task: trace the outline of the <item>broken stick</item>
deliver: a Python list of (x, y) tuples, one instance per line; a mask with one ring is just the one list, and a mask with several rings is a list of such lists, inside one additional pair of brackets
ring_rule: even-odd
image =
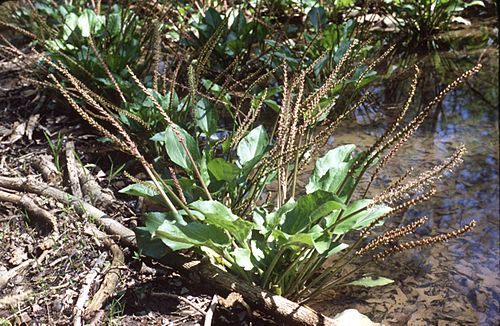
[(96, 315), (99, 310), (101, 309), (106, 300), (112, 296), (120, 280), (121, 276), (120, 267), (124, 266), (124, 256), (123, 252), (117, 244), (109, 238), (109, 236), (93, 227), (91, 231), (99, 240), (103, 241), (104, 246), (111, 251), (113, 258), (110, 266), (98, 290), (94, 295), (90, 303), (85, 310), (83, 316), (85, 320), (89, 320)]
[(57, 223), (55, 217), (51, 213), (44, 209), (38, 206), (31, 198), (24, 194), (15, 193), (11, 193), (0, 190), (0, 201), (10, 202), (21, 206), (28, 211), (29, 215), (32, 219), (32, 220), (39, 221), (41, 225), (48, 226), (48, 230), (58, 233), (58, 228)]

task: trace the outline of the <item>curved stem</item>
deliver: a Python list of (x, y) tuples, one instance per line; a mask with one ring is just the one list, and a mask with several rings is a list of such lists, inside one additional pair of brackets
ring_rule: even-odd
[(262, 285), (263, 288), (266, 289), (268, 288), (269, 279), (276, 265), (286, 249), (286, 247), (282, 246), (278, 251), (271, 262), (271, 263), (265, 272), (263, 276)]

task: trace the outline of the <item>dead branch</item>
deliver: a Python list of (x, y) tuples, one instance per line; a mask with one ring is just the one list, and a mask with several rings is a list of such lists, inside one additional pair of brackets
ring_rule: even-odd
[(286, 325), (324, 325), (333, 326), (338, 324), (334, 320), (321, 314), (306, 306), (300, 305), (281, 296), (274, 295), (256, 286), (249, 284), (234, 276), (220, 269), (208, 262), (193, 261), (188, 258), (178, 254), (174, 254), (168, 257), (168, 265), (176, 268), (182, 272), (190, 275), (194, 274), (200, 277), (203, 281), (208, 283), (226, 295), (232, 292), (238, 292), (243, 296), (246, 302), (250, 302), (267, 313), (275, 317)]
[(82, 287), (73, 311), (73, 326), (82, 326), (82, 317), (84, 310), (84, 304), (88, 301), (90, 289), (93, 283), (98, 275), (103, 264), (105, 260), (104, 256), (101, 254), (96, 260), (93, 267), (87, 274), (85, 277), (84, 283)]
[(214, 313), (218, 302), (218, 298), (217, 294), (214, 294), (208, 309), (206, 313), (204, 322), (204, 326), (211, 326)]
[(87, 202), (97, 205), (101, 205), (106, 208), (116, 201), (113, 195), (110, 194), (103, 191), (101, 187), (90, 172), (86, 167), (80, 165), (78, 168), (78, 175), (80, 184), (84, 195)]
[(0, 289), (2, 289), (8, 282), (11, 279), (17, 275), (25, 269), (31, 265), (33, 265), (40, 264), (45, 258), (48, 254), (49, 250), (42, 252), (42, 254), (36, 259), (29, 259), (25, 261), (19, 265), (0, 275)]
[(73, 195), (78, 198), (83, 198), (83, 194), (81, 188), (78, 173), (77, 161), (75, 155), (75, 149), (73, 141), (68, 141), (65, 146), (66, 168), (67, 175), (70, 188)]
[(59, 173), (55, 165), (52, 160), (52, 157), (48, 155), (41, 155), (34, 158), (32, 163), (34, 168), (41, 173), (44, 180), (51, 184), (56, 183), (59, 177)]
[(8, 307), (15, 306), (29, 298), (32, 294), (32, 290), (28, 290), (26, 291), (18, 294), (3, 296), (5, 297), (0, 298), (0, 309), (8, 309)]
[(79, 198), (83, 198), (88, 202), (94, 205), (103, 205), (105, 208), (115, 202), (114, 196), (108, 193), (104, 192), (88, 169), (80, 163), (77, 159), (74, 142), (69, 140), (65, 145), (66, 149), (66, 168), (72, 194)]
[(153, 292), (152, 291), (151, 296), (156, 297), (164, 297), (172, 299), (179, 301), (181, 301), (187, 304), (193, 308), (198, 312), (203, 315), (206, 315), (206, 312), (204, 311), (196, 305), (187, 299), (181, 296), (175, 294), (169, 293), (157, 292)]
[(101, 240), (103, 241), (104, 246), (110, 250), (113, 256), (112, 262), (110, 268), (103, 281), (99, 289), (93, 297), (90, 303), (85, 310), (83, 315), (85, 320), (89, 320), (96, 315), (108, 298), (114, 294), (116, 287), (119, 283), (121, 276), (120, 267), (124, 266), (124, 255), (120, 247), (105, 234), (94, 228), (93, 233)]
[(10, 202), (23, 207), (27, 212), (28, 210), (29, 215), (32, 220), (38, 221), (40, 225), (48, 226), (48, 229), (54, 232), (58, 233), (58, 228), (57, 224), (56, 219), (51, 213), (44, 209), (38, 206), (31, 198), (26, 195), (17, 193), (10, 193), (0, 190), (0, 201)]

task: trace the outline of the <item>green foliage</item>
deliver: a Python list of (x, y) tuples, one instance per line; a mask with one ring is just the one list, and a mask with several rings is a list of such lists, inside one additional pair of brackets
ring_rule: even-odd
[(247, 168), (250, 167), (258, 161), (259, 161), (262, 156), (266, 150), (269, 144), (269, 140), (266, 132), (264, 126), (258, 126), (247, 134), (240, 142), (237, 147), (238, 165), (243, 168)]
[(177, 126), (167, 126), (166, 131), (155, 134), (151, 139), (152, 141), (161, 143), (164, 147), (171, 161), (191, 173), (194, 169), (187, 152), (184, 149), (180, 141), (180, 138), (185, 143), (189, 151), (195, 162), (201, 160), (201, 155), (196, 140), (185, 130)]
[(452, 22), (463, 23), (468, 22), (461, 16), (466, 8), (477, 6), (485, 6), (483, 1), (445, 0), (385, 0), (386, 12), (394, 13), (394, 22), (404, 34), (410, 34), (410, 43), (414, 46), (418, 46), (422, 44), (431, 42), (434, 35), (438, 32), (448, 30)]
[(47, 140), (50, 150), (54, 159), (54, 164), (58, 172), (62, 173), (62, 169), (61, 162), (62, 155), (63, 137), (61, 133), (59, 133), (58, 132), (56, 141), (53, 141), (50, 137), (45, 131), (44, 135)]
[[(35, 2), (34, 6), (19, 6), (13, 15), (19, 26), (31, 30), (35, 37), (33, 44), (45, 53), (47, 57), (65, 67), (76, 78), (81, 82), (81, 87), (86, 87), (95, 94), (94, 98), (108, 109), (116, 112), (124, 123), (135, 130), (142, 130), (145, 125), (156, 124), (159, 119), (141, 110), (135, 100), (145, 97), (135, 84), (128, 82), (127, 66), (138, 73), (142, 77), (151, 80), (150, 63), (154, 46), (154, 38), (144, 37), (145, 33), (150, 33), (154, 27), (152, 22), (143, 20), (126, 4), (103, 5), (101, 13), (97, 13), (92, 9), (86, 7), (86, 1), (73, 1), (71, 5), (65, 3), (57, 6), (51, 1), (40, 0)], [(43, 67), (43, 70), (38, 69), (37, 74), (59, 74), (51, 67)], [(134, 99), (131, 104), (123, 102), (128, 95)]]

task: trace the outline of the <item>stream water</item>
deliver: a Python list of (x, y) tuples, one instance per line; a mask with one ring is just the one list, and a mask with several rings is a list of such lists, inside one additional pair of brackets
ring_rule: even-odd
[[(355, 308), (375, 321), (390, 325), (500, 325), (499, 303), (500, 295), (499, 266), (499, 195), (498, 162), (499, 158), (498, 103), (498, 51), (494, 51), (486, 61), (485, 68), (470, 85), (464, 85), (448, 95), (436, 112), (423, 125), (385, 169), (373, 189), (374, 194), (411, 167), (418, 173), (444, 160), (461, 144), (465, 144), (467, 151), (463, 164), (438, 182), (438, 193), (428, 201), (419, 204), (388, 223), (391, 227), (406, 224), (424, 216), (429, 218), (428, 222), (416, 232), (414, 238), (436, 233), (455, 230), (474, 219), (479, 223), (473, 231), (443, 244), (403, 252), (371, 266), (368, 272), (393, 279), (394, 283), (384, 287), (374, 288), (345, 287), (326, 294), (311, 306), (330, 316), (345, 309)], [(386, 127), (388, 119), (383, 114), (376, 117), (377, 122), (364, 125), (364, 119), (368, 118), (365, 111), (357, 114), (357, 121), (348, 122), (335, 131), (329, 148), (349, 143), (365, 147), (371, 145)], [(442, 85), (424, 85), (424, 88), (438, 88)], [(423, 97), (433, 92), (422, 91), (419, 96)], [(382, 106), (394, 101), (385, 98)], [(430, 99), (420, 99), (424, 102)]]

